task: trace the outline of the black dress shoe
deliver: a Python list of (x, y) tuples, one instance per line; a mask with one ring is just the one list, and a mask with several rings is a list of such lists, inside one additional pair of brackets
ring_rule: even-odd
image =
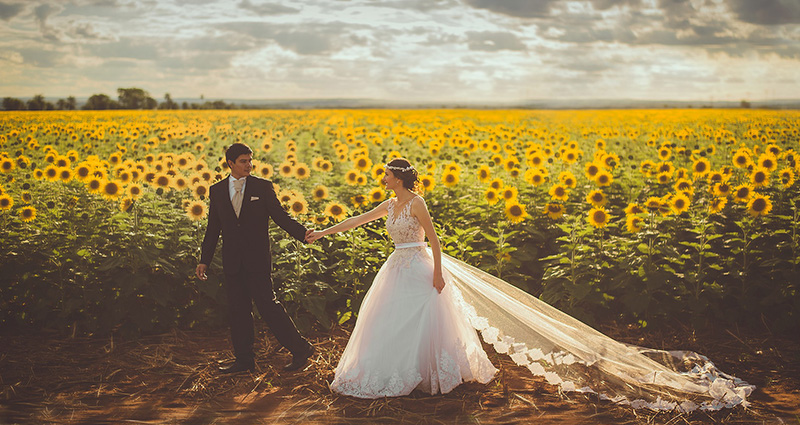
[(297, 353), (293, 353), (293, 357), (291, 362), (284, 366), (284, 371), (293, 371), (301, 369), (305, 367), (308, 363), (308, 359), (314, 354), (315, 350), (313, 345), (309, 344), (306, 350), (302, 352)]
[(229, 374), (241, 372), (246, 371), (252, 371), (254, 368), (254, 362), (237, 361), (238, 360), (233, 363), (227, 366), (221, 367), (219, 369), (220, 372), (224, 374)]

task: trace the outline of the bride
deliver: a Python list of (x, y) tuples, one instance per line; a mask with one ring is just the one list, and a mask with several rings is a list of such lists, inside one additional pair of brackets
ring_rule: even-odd
[[(497, 371), (484, 352), (476, 332), (499, 353), (508, 354), (516, 364), (558, 386), (560, 391), (593, 394), (598, 398), (633, 407), (686, 412), (698, 409), (715, 410), (748, 404), (746, 398), (755, 387), (718, 370), (707, 358), (694, 352), (647, 349), (618, 342), (502, 280), (442, 253), (425, 201), (414, 192), (419, 185), (416, 169), (406, 160), (397, 158), (387, 163), (382, 183), (396, 195), (370, 211), (323, 230), (313, 232), (306, 240), (312, 242), (330, 234), (348, 230), (385, 216), (387, 229), (395, 245), (395, 250), (380, 269), (361, 306), (355, 327), (337, 366), (331, 389), (336, 392), (361, 398), (375, 398), (407, 395), (416, 388), (431, 394), (447, 393), (464, 381), (489, 382)], [(424, 241), (426, 236), (431, 245), (429, 249)]]

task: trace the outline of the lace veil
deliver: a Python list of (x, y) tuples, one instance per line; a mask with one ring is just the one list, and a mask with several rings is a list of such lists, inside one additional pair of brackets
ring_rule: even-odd
[(594, 393), (601, 399), (633, 407), (686, 412), (696, 410), (717, 410), (738, 405), (748, 406), (746, 398), (755, 387), (739, 379), (719, 371), (709, 359), (695, 352), (647, 349), (618, 342), (527, 293), (500, 279), (447, 255), (442, 254), (442, 265), (452, 279), (456, 301), (485, 341), (493, 346), (497, 352), (508, 354), (517, 365), (526, 367), (535, 375), (544, 377), (550, 384), (558, 385), (563, 392)]

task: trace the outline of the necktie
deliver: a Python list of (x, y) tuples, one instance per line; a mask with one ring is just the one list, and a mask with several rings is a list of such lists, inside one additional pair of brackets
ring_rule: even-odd
[(241, 209), (243, 197), (242, 189), (245, 179), (239, 179), (234, 181), (234, 185), (235, 193), (232, 199), (232, 204), (237, 217), (239, 217)]

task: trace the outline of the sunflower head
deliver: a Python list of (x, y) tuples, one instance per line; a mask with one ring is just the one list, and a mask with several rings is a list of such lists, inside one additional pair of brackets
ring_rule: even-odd
[(27, 206), (22, 208), (19, 212), (20, 218), (23, 222), (29, 222), (33, 221), (36, 217), (36, 209), (31, 206)]
[(643, 218), (636, 214), (628, 214), (626, 218), (626, 228), (628, 232), (633, 233), (637, 233), (641, 231), (644, 227), (644, 222)]
[(548, 215), (551, 219), (556, 220), (562, 216), (564, 212), (564, 208), (562, 204), (556, 203), (550, 203), (546, 204), (544, 213)]
[(748, 203), (747, 207), (748, 209), (748, 213), (753, 217), (763, 216), (768, 215), (772, 208), (772, 203), (769, 197), (765, 195), (760, 194), (756, 194)]
[(590, 210), (587, 217), (587, 221), (596, 228), (601, 228), (605, 227), (608, 223), (610, 218), (607, 212), (602, 208), (595, 207)]
[(506, 216), (508, 220), (514, 223), (518, 223), (524, 220), (527, 216), (525, 206), (518, 203), (516, 201), (507, 203), (505, 210)]
[(198, 221), (203, 219), (207, 213), (207, 209), (205, 203), (196, 200), (192, 200), (186, 208), (187, 214), (190, 219), (194, 221)]

